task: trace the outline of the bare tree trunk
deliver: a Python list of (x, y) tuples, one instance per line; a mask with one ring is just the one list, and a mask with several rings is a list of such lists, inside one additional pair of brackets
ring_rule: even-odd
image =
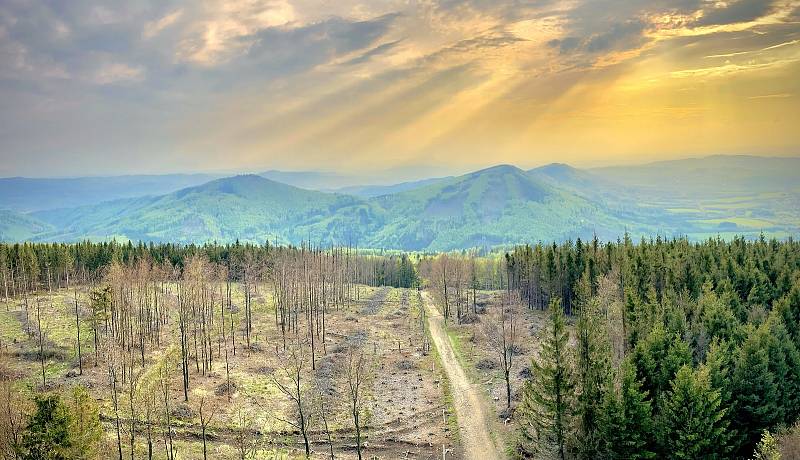
[(115, 418), (115, 425), (119, 460), (123, 459), (121, 436), (121, 432), (119, 412), (119, 405), (117, 385), (117, 374), (114, 361), (109, 361), (109, 371), (111, 383), (112, 397), (112, 401)]
[(82, 375), (82, 361), (81, 346), (80, 329), (79, 308), (77, 294), (77, 286), (74, 291), (75, 299), (75, 304), (76, 326), (76, 331), (77, 339), (76, 337), (78, 359), (79, 369), (79, 374)]
[(42, 380), (43, 382), (42, 385), (44, 389), (46, 386), (45, 357), (43, 351), (43, 338), (41, 318), (40, 309), (40, 300), (37, 296), (36, 308), (38, 329), (39, 355), (41, 364)]
[(203, 446), (203, 459), (207, 460), (207, 452), (206, 433), (207, 427), (214, 415), (213, 411), (210, 416), (206, 417), (203, 410), (205, 402), (205, 398), (201, 396), (199, 407), (199, 414), (201, 427), (201, 431)]

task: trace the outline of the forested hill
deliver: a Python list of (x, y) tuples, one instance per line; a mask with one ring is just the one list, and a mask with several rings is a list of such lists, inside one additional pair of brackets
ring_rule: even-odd
[[(235, 241), (295, 243), (309, 240), (317, 244), (419, 250), (446, 250), (477, 246), (492, 246), (539, 239), (563, 240), (596, 233), (602, 237), (613, 237), (631, 227), (638, 233), (655, 233), (659, 227), (637, 223), (622, 213), (610, 213), (607, 206), (554, 185), (512, 166), (498, 166), (400, 193), (369, 198), (301, 189), (253, 175), (221, 179), (161, 196), (119, 200), (90, 206), (37, 212), (30, 215), (51, 230), (34, 234), (33, 239), (49, 241), (72, 241), (86, 238), (176, 242)], [(644, 223), (650, 211), (642, 209), (638, 219)]]
[[(334, 193), (296, 187), (255, 175), (227, 177), (160, 194), (143, 192), (140, 184), (130, 188), (119, 184), (111, 194), (96, 190), (78, 206), (63, 205), (74, 202), (53, 192), (40, 191), (36, 203), (22, 206), (14, 193), (0, 192), (0, 241), (59, 241), (124, 239), (180, 242), (235, 241), (295, 243), (309, 240), (316, 244), (416, 250), (446, 250), (504, 245), (535, 241), (562, 241), (587, 238), (615, 239), (627, 231), (631, 236), (685, 236), (696, 241), (719, 235), (725, 238), (741, 235), (754, 238), (761, 234), (782, 238), (800, 234), (800, 177), (787, 172), (800, 170), (800, 159), (770, 159), (735, 156), (728, 164), (722, 156), (643, 166), (581, 170), (559, 163), (526, 171), (506, 164), (459, 176), (404, 183), (391, 186), (349, 188), (350, 193)], [(195, 175), (159, 180), (159, 187), (175, 187), (181, 180), (196, 181)], [(782, 171), (773, 182), (763, 179), (778, 170)], [(313, 188), (315, 175), (303, 176)], [(97, 202), (102, 196), (113, 201)]]

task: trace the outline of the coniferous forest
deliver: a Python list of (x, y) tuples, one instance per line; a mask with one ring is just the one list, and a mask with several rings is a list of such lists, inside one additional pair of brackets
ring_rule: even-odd
[[(246, 459), (259, 452), (252, 413), (229, 413), (232, 434), (222, 435), (212, 417), (223, 415), (213, 400), (230, 401), (244, 390), (234, 359), (254, 360), (262, 352), (288, 363), (284, 377), (265, 377), (290, 403), (285, 421), (304, 441), (307, 456), (314, 451), (315, 439), (331, 451), (347, 448), (334, 438), (355, 439), (358, 454), (375, 427), (364, 421), (379, 402), (357, 388), (382, 373), (380, 347), (404, 349), (403, 338), (391, 340), (342, 328), (337, 312), (348, 311), (349, 322), (375, 314), (396, 291), (414, 334), (405, 345), (428, 355), (432, 333), (425, 324), (423, 290), (428, 291), (452, 331), (479, 323), (488, 334), (470, 336), (500, 355), (505, 448), (509, 456), (523, 458), (595, 459), (664, 458), (777, 458), (769, 453), (794, 452), (800, 439), (796, 425), (800, 411), (800, 246), (792, 240), (648, 240), (632, 241), (626, 236), (621, 241), (530, 245), (490, 253), (409, 254), (251, 244), (201, 245), (90, 243), (0, 245), (0, 271), (6, 310), (20, 309), (22, 334), (3, 344), (3, 455), (8, 458), (42, 458), (41, 450), (56, 449), (61, 458), (93, 458), (97, 456), (182, 456), (177, 426), (200, 437), (205, 454), (207, 439), (232, 445)], [(42, 312), (61, 296), (75, 327), (68, 352), (54, 337), (61, 332), (43, 325)], [(352, 429), (337, 433), (323, 415), (347, 395)], [(320, 377), (336, 338), (345, 337), (344, 372)], [(223, 378), (213, 397), (197, 390), (210, 375)], [(87, 379), (81, 385), (67, 382), (55, 362), (64, 360), (69, 378)], [(328, 385), (329, 399), (302, 383), (307, 378), (312, 388)], [(514, 360), (520, 350), (534, 347), (539, 351)], [(19, 366), (13, 360), (29, 355), (32, 364)], [(193, 415), (175, 414), (174, 403)], [(347, 344), (359, 335), (360, 345)]]
[[(547, 335), (532, 378), (526, 385), (519, 419), (522, 425), (520, 451), (525, 454), (555, 448), (559, 458), (568, 458), (567, 451), (583, 458), (750, 458), (765, 433), (792, 426), (800, 415), (800, 246), (796, 243), (761, 240), (753, 241), (738, 239), (728, 242), (713, 239), (696, 245), (683, 240), (600, 243), (520, 247), (507, 256), (510, 284), (530, 308), (548, 309)], [(572, 331), (565, 326), (565, 319), (575, 326)]]

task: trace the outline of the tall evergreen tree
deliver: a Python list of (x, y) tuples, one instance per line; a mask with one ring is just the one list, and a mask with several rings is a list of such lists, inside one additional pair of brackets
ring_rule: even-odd
[(739, 351), (734, 364), (734, 368), (731, 378), (732, 410), (731, 425), (737, 434), (737, 441), (738, 453), (743, 456), (748, 455), (759, 440), (763, 430), (771, 427), (779, 421), (778, 400), (778, 389), (774, 374), (770, 371), (769, 352), (763, 344), (767, 339), (768, 330), (764, 328), (755, 328), (751, 326), (748, 336)]
[(578, 455), (582, 458), (592, 459), (600, 448), (602, 437), (600, 422), (603, 403), (610, 379), (610, 371), (611, 353), (606, 331), (603, 327), (597, 301), (593, 300), (588, 302), (581, 301), (577, 327), (576, 374), (578, 386), (578, 393), (576, 411), (578, 421), (577, 444)]
[(86, 388), (80, 385), (76, 385), (71, 392), (68, 404), (71, 415), (71, 421), (69, 429), (72, 442), (72, 446), (70, 458), (75, 459), (84, 459), (89, 460), (97, 457), (100, 440), (103, 436), (103, 429), (99, 419), (99, 409)]
[(671, 389), (663, 395), (656, 425), (656, 437), (662, 457), (680, 460), (709, 459), (709, 460), (727, 458), (728, 450), (728, 423), (725, 417), (725, 409), (721, 407), (720, 392), (711, 386), (708, 369), (702, 366), (694, 372), (689, 365), (680, 368), (671, 384)]
[(783, 318), (785, 326), (795, 342), (796, 347), (800, 349), (800, 276), (798, 276), (795, 281), (794, 285), (788, 295), (778, 301), (776, 308)]
[(692, 362), (692, 357), (687, 343), (674, 333), (668, 333), (661, 324), (656, 324), (647, 336), (635, 346), (633, 358), (644, 388), (654, 401), (658, 401), (661, 394), (669, 388), (670, 381), (681, 367)]
[(599, 448), (592, 458), (606, 458), (610, 460), (635, 460), (656, 458), (651, 447), (653, 443), (652, 438), (653, 434), (652, 409), (646, 393), (641, 389), (641, 383), (637, 380), (635, 368), (631, 361), (626, 359), (618, 371), (619, 375), (616, 387), (606, 392), (600, 417), (601, 441)]
[(524, 385), (522, 405), (520, 409), (521, 437), (519, 446), (520, 452), (539, 456), (552, 455), (561, 460), (567, 459), (567, 444), (571, 434), (574, 388), (572, 367), (568, 345), (569, 336), (566, 326), (564, 312), (558, 299), (552, 299), (549, 305), (548, 323), (542, 341), (542, 349), (538, 358), (533, 360), (531, 367), (532, 378)]

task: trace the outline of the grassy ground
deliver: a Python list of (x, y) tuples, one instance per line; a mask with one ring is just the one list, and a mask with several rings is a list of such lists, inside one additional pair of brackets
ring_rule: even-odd
[[(346, 365), (346, 343), (354, 336), (362, 336), (374, 370), (370, 379), (365, 454), (371, 458), (441, 458), (442, 445), (452, 453), (448, 458), (459, 458), (457, 431), (440, 370), (433, 355), (423, 353), (424, 332), (420, 318), (420, 307), (416, 291), (360, 286), (357, 300), (338, 310), (331, 309), (326, 316), (327, 335), (325, 343), (317, 346), (314, 371), (309, 370), (302, 385), (308, 390), (312, 373), (329, 373), (334, 382), (333, 396), (327, 406), (329, 427), (332, 431), (337, 458), (355, 458), (352, 423), (346, 402), (342, 370)], [(253, 303), (254, 324), (251, 349), (246, 351), (241, 330), (236, 335), (236, 355), (229, 349), (231, 379), (236, 389), (230, 400), (220, 389), (225, 382), (224, 356), (214, 356), (213, 368), (204, 375), (192, 366), (190, 378), (191, 392), (188, 403), (184, 403), (179, 369), (172, 374), (170, 396), (179, 458), (203, 458), (197, 412), (200, 395), (206, 396), (207, 411), (215, 414), (209, 429), (209, 457), (226, 459), (238, 457), (231, 435), (237, 407), (241, 406), (251, 413), (262, 442), (257, 458), (302, 458), (302, 441), (296, 430), (283, 420), (294, 420), (294, 411), (290, 400), (277, 389), (272, 377), (280, 379), (286, 362), (275, 349), (283, 343), (276, 327), (271, 289), (261, 285)], [(60, 290), (49, 296), (43, 292), (38, 296), (47, 351), (46, 374), (49, 389), (58, 389), (77, 384), (86, 385), (101, 405), (108, 432), (108, 440), (115, 452), (115, 436), (108, 421), (112, 414), (106, 371), (103, 365), (94, 368), (93, 328), (86, 318), (87, 290), (81, 287), (78, 291), (82, 317), (81, 341), (85, 373), (77, 377), (74, 305), (73, 291)], [(38, 359), (38, 337), (25, 334), (25, 303), (18, 299), (7, 306), (0, 304), (0, 338), (9, 370), (22, 391), (32, 392), (41, 386), (41, 369)], [(315, 414), (312, 429), (314, 457), (325, 458), (327, 449), (319, 415)], [(149, 369), (170, 352), (163, 347), (157, 350), (148, 350), (146, 364)], [(137, 457), (146, 456), (144, 432), (137, 432)], [(156, 458), (165, 458), (164, 442), (160, 432), (155, 446)], [(234, 305), (244, 305), (242, 289), (236, 285), (233, 298)], [(35, 318), (35, 296), (28, 299), (29, 317)], [(129, 452), (129, 433), (123, 433), (124, 451)], [(240, 323), (243, 318), (242, 309), (233, 318)], [(174, 337), (178, 331), (172, 330), (164, 334)], [(127, 397), (123, 396), (122, 405), (127, 408)]]

